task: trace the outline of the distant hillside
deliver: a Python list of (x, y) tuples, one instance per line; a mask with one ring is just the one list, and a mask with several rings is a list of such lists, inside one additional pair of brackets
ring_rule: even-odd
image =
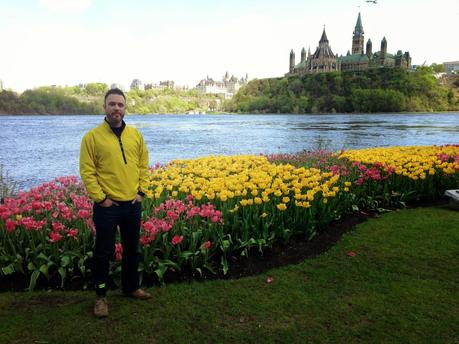
[[(53, 115), (72, 114), (99, 114), (103, 112), (103, 97), (108, 88), (106, 84), (96, 83), (91, 83), (82, 88), (77, 86), (71, 87), (42, 87), (32, 90), (28, 90), (20, 94), (6, 90), (0, 93), (0, 114), (49, 114)], [(133, 90), (126, 93), (128, 113), (137, 114), (160, 114), (217, 111), (222, 110), (223, 97), (215, 95), (203, 95), (194, 90), (178, 90), (165, 88), (167, 89)]]
[(415, 71), (410, 71), (394, 68), (386, 68), (372, 69), (361, 72), (337, 72), (308, 75), (301, 77), (289, 77), (255, 80), (242, 87), (232, 100), (226, 103), (226, 110), (231, 112), (256, 113), (363, 113), (388, 112), (416, 112), (451, 111), (459, 109), (459, 101), (457, 85), (453, 83), (442, 85), (434, 76), (433, 70), (428, 67), (422, 67)]

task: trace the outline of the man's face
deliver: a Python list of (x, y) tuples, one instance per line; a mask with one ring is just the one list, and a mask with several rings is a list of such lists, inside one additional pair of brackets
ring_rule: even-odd
[(114, 94), (110, 94), (105, 101), (104, 108), (107, 120), (112, 127), (120, 127), (125, 114), (125, 100), (122, 95)]

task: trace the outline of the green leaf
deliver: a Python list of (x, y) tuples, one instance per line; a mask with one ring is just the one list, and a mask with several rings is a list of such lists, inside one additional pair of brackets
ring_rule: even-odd
[(58, 270), (58, 272), (61, 278), (61, 288), (63, 288), (65, 279), (66, 277), (66, 271), (61, 267), (59, 267)]
[(221, 263), (224, 275), (226, 275), (229, 269), (227, 261), (225, 256), (222, 256), (221, 259)]
[(48, 268), (47, 264), (42, 264), (39, 269), (40, 272), (46, 277), (48, 277)]
[(7, 275), (11, 274), (15, 272), (14, 268), (12, 264), (11, 264), (7, 266), (2, 268), (2, 270), (3, 274)]
[(36, 268), (34, 264), (32, 263), (34, 262), (29, 262), (27, 266), (28, 270), (30, 271), (34, 271)]
[(187, 259), (193, 255), (193, 253), (188, 251), (183, 251), (185, 252), (181, 252), (179, 256), (182, 258), (183, 258)]
[(36, 282), (40, 274), (40, 271), (38, 270), (34, 270), (36, 271), (33, 271), (32, 275), (31, 275), (29, 284), (28, 291), (33, 291), (36, 285)]
[(209, 265), (208, 264), (204, 264), (203, 267), (204, 267), (208, 270), (213, 274), (215, 274), (215, 272), (213, 268)]
[(222, 247), (223, 252), (226, 252), (230, 247), (230, 241), (228, 240), (222, 240), (221, 249)]
[(167, 270), (167, 265), (163, 264), (164, 263), (159, 263), (158, 269), (157, 269), (154, 271), (157, 275), (159, 279), (160, 282), (163, 282), (164, 275)]
[(69, 256), (65, 255), (67, 256), (63, 256), (61, 259), (61, 266), (64, 267), (65, 267), (69, 265), (71, 260)]
[(42, 251), (41, 253), (39, 253), (37, 257), (38, 259), (42, 259), (46, 261), (50, 260), (49, 259)]

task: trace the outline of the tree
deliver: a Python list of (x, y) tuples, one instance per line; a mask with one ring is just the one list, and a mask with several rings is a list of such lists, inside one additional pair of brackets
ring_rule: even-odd
[(430, 64), (432, 65), (430, 66), (433, 71), (433, 72), (438, 73), (443, 73), (445, 72), (445, 68), (444, 68), (443, 64), (439, 64), (433, 63), (434, 64)]

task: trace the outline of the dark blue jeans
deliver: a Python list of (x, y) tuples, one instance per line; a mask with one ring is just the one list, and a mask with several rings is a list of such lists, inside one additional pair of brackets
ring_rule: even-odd
[(105, 296), (109, 270), (109, 261), (114, 259), (116, 230), (118, 225), (119, 226), (123, 250), (121, 263), (122, 269), (121, 273), (122, 289), (124, 293), (130, 293), (139, 288), (139, 278), (138, 274), (139, 256), (139, 241), (141, 217), (141, 203), (121, 202), (117, 201), (120, 206), (103, 207), (98, 204), (94, 204), (93, 213), (93, 218), (96, 230), (96, 242), (93, 262), (94, 262), (93, 268), (95, 289), (98, 296)]

